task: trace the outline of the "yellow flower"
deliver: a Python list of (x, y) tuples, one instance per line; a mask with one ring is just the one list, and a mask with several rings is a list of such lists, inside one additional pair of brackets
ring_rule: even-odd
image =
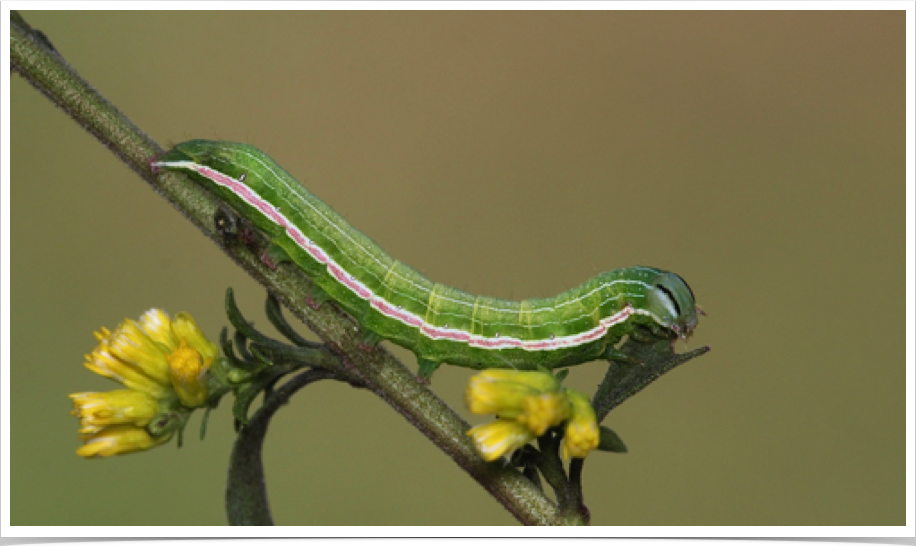
[(569, 415), (569, 403), (560, 388), (560, 381), (549, 372), (541, 371), (522, 371), (490, 369), (473, 376), (466, 391), (466, 404), (473, 414), (496, 414), (500, 419), (492, 423), (473, 428), (468, 434), (473, 437), (478, 450), (487, 461), (493, 460), (520, 447), (566, 420)]
[[(120, 383), (127, 389), (101, 393), (79, 393), (71, 395), (74, 405), (73, 414), (79, 417), (86, 444), (76, 452), (80, 455), (88, 457), (113, 455), (147, 449), (168, 441), (178, 427), (182, 426), (189, 410), (206, 404), (208, 392), (208, 371), (220, 350), (204, 336), (190, 315), (179, 313), (173, 321), (163, 310), (151, 309), (142, 315), (139, 321), (126, 320), (111, 332), (104, 327), (94, 335), (100, 344), (86, 357), (86, 368)], [(170, 412), (169, 418), (157, 420), (164, 426), (151, 433), (147, 425)]]
[(524, 424), (511, 419), (499, 419), (493, 422), (472, 428), (466, 433), (473, 438), (475, 446), (485, 461), (490, 462), (523, 446), (536, 437)]
[(598, 446), (600, 433), (593, 408), (585, 395), (570, 389), (562, 388), (559, 380), (549, 372), (539, 371), (485, 370), (471, 378), (465, 394), (468, 408), (474, 414), (494, 414), (499, 417), (498, 421), (472, 428), (468, 433), (473, 438), (475, 446), (485, 460), (492, 461), (521, 447), (536, 437), (544, 435), (549, 429), (566, 423), (561, 452), (564, 458), (583, 458)]
[(566, 392), (571, 408), (571, 417), (567, 425), (561, 448), (561, 454), (564, 459), (575, 458), (584, 458), (593, 450), (597, 448), (600, 440), (600, 433), (593, 407), (587, 397), (583, 394), (567, 388)]
[(173, 431), (158, 437), (153, 437), (142, 427), (127, 425), (114, 425), (84, 436), (82, 440), (86, 443), (77, 450), (77, 454), (85, 458), (98, 457), (104, 457), (134, 452), (148, 449), (166, 442), (171, 438)]
[(147, 393), (133, 390), (116, 390), (103, 393), (87, 392), (69, 395), (75, 405), (71, 414), (80, 417), (81, 426), (80, 433), (94, 433), (106, 426), (121, 424), (131, 424), (142, 427), (150, 423), (159, 413), (160, 409), (158, 401)]

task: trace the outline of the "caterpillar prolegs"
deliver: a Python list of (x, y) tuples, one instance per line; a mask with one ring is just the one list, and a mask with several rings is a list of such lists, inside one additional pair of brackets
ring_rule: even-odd
[(388, 254), (300, 184), (267, 155), (250, 145), (218, 141), (192, 140), (179, 144), (151, 164), (157, 168), (181, 171), (211, 190), (263, 233), (311, 278), (313, 283), (361, 323), (371, 338), (389, 340), (416, 353), (422, 376), (428, 378), (441, 363), (473, 368), (551, 369), (571, 366), (598, 359), (619, 357), (613, 345), (639, 327), (672, 338), (688, 338), (697, 325), (697, 309), (691, 289), (679, 275), (654, 268), (637, 266), (606, 272), (552, 298), (512, 301), (473, 295), (433, 282)]

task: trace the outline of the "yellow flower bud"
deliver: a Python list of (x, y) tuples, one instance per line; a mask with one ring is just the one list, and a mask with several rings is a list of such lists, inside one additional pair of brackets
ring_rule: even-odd
[(191, 315), (182, 312), (177, 314), (171, 325), (171, 330), (179, 340), (184, 339), (189, 345), (197, 350), (205, 361), (209, 359), (216, 359), (219, 355), (219, 347), (207, 339), (199, 328)]
[(204, 360), (198, 350), (190, 346), (185, 338), (181, 338), (179, 347), (167, 356), (169, 367), (169, 375), (172, 385), (184, 407), (192, 408), (199, 407), (205, 404), (208, 395), (207, 372), (212, 362), (212, 357)]
[(565, 433), (561, 447), (561, 451), (563, 459), (576, 458), (584, 458), (593, 450), (597, 448), (600, 440), (600, 433), (593, 407), (587, 397), (583, 394), (568, 388), (565, 392), (569, 401), (571, 409), (571, 416), (565, 430)]
[(548, 429), (561, 423), (568, 418), (570, 411), (570, 405), (564, 393), (548, 392), (535, 396), (529, 396), (523, 402), (523, 412), (516, 418), (519, 422), (524, 424), (537, 436), (543, 435)]
[(488, 369), (482, 371), (476, 376), (485, 379), (493, 381), (509, 381), (526, 385), (540, 392), (553, 391), (558, 390), (560, 386), (560, 382), (551, 374), (545, 371), (522, 371), (499, 369)]
[(495, 422), (474, 428), (468, 433), (475, 439), (475, 445), (485, 460), (491, 461), (524, 445), (534, 438), (544, 434), (548, 429), (565, 421), (570, 416), (570, 404), (564, 392), (560, 392), (560, 381), (547, 371), (522, 371), (495, 369), (487, 369), (472, 377), (466, 391), (466, 404), (471, 412), (477, 414), (494, 414), (501, 418)]
[(466, 403), (470, 411), (475, 414), (494, 414), (504, 417), (515, 418), (524, 411), (523, 404), (527, 398), (549, 391), (554, 391), (559, 387), (559, 383), (550, 373), (537, 371), (531, 372), (492, 369), (483, 371), (471, 378), (466, 393)]
[(494, 414), (513, 419), (523, 411), (523, 402), (528, 397), (538, 395), (539, 391), (526, 385), (506, 380), (493, 380), (480, 374), (472, 377), (466, 390), (466, 403), (470, 411), (475, 414)]

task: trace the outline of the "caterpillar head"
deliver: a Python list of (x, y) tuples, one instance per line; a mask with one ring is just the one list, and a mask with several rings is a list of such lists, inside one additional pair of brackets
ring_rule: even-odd
[(663, 272), (651, 282), (647, 297), (647, 310), (654, 316), (661, 326), (669, 330), (685, 341), (692, 333), (698, 322), (698, 313), (703, 313), (696, 305), (693, 292), (684, 280), (676, 274), (668, 272)]

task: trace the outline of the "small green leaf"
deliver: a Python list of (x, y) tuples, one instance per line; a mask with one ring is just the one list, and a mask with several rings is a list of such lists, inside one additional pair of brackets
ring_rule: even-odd
[(200, 440), (204, 440), (205, 438), (208, 423), (210, 414), (212, 409), (212, 406), (206, 409), (202, 419), (200, 433)]
[(235, 394), (235, 400), (233, 406), (233, 415), (243, 425), (248, 423), (248, 415), (250, 406), (258, 395), (270, 384), (288, 370), (269, 370), (258, 376), (250, 382), (240, 387)]
[(600, 441), (597, 449), (601, 451), (606, 451), (610, 452), (623, 453), (627, 453), (627, 447), (617, 434), (613, 431), (605, 426), (600, 426)]
[(247, 339), (240, 331), (236, 330), (233, 339), (234, 346), (239, 355), (242, 360), (249, 361), (253, 358), (248, 350), (247, 345)]
[(228, 338), (227, 330), (224, 326), (220, 333), (220, 346), (225, 357), (232, 367), (242, 369), (246, 369), (250, 366), (242, 359), (238, 358), (235, 354), (234, 348), (232, 343)]
[(252, 341), (260, 343), (264, 345), (281, 345), (280, 343), (259, 332), (244, 318), (235, 301), (232, 287), (226, 289), (225, 308), (227, 317), (236, 330), (236, 335), (240, 335)]
[(317, 348), (321, 344), (311, 342), (300, 336), (286, 320), (282, 312), (279, 301), (269, 291), (266, 303), (266, 312), (268, 319), (275, 328), (283, 335), (297, 346)]

